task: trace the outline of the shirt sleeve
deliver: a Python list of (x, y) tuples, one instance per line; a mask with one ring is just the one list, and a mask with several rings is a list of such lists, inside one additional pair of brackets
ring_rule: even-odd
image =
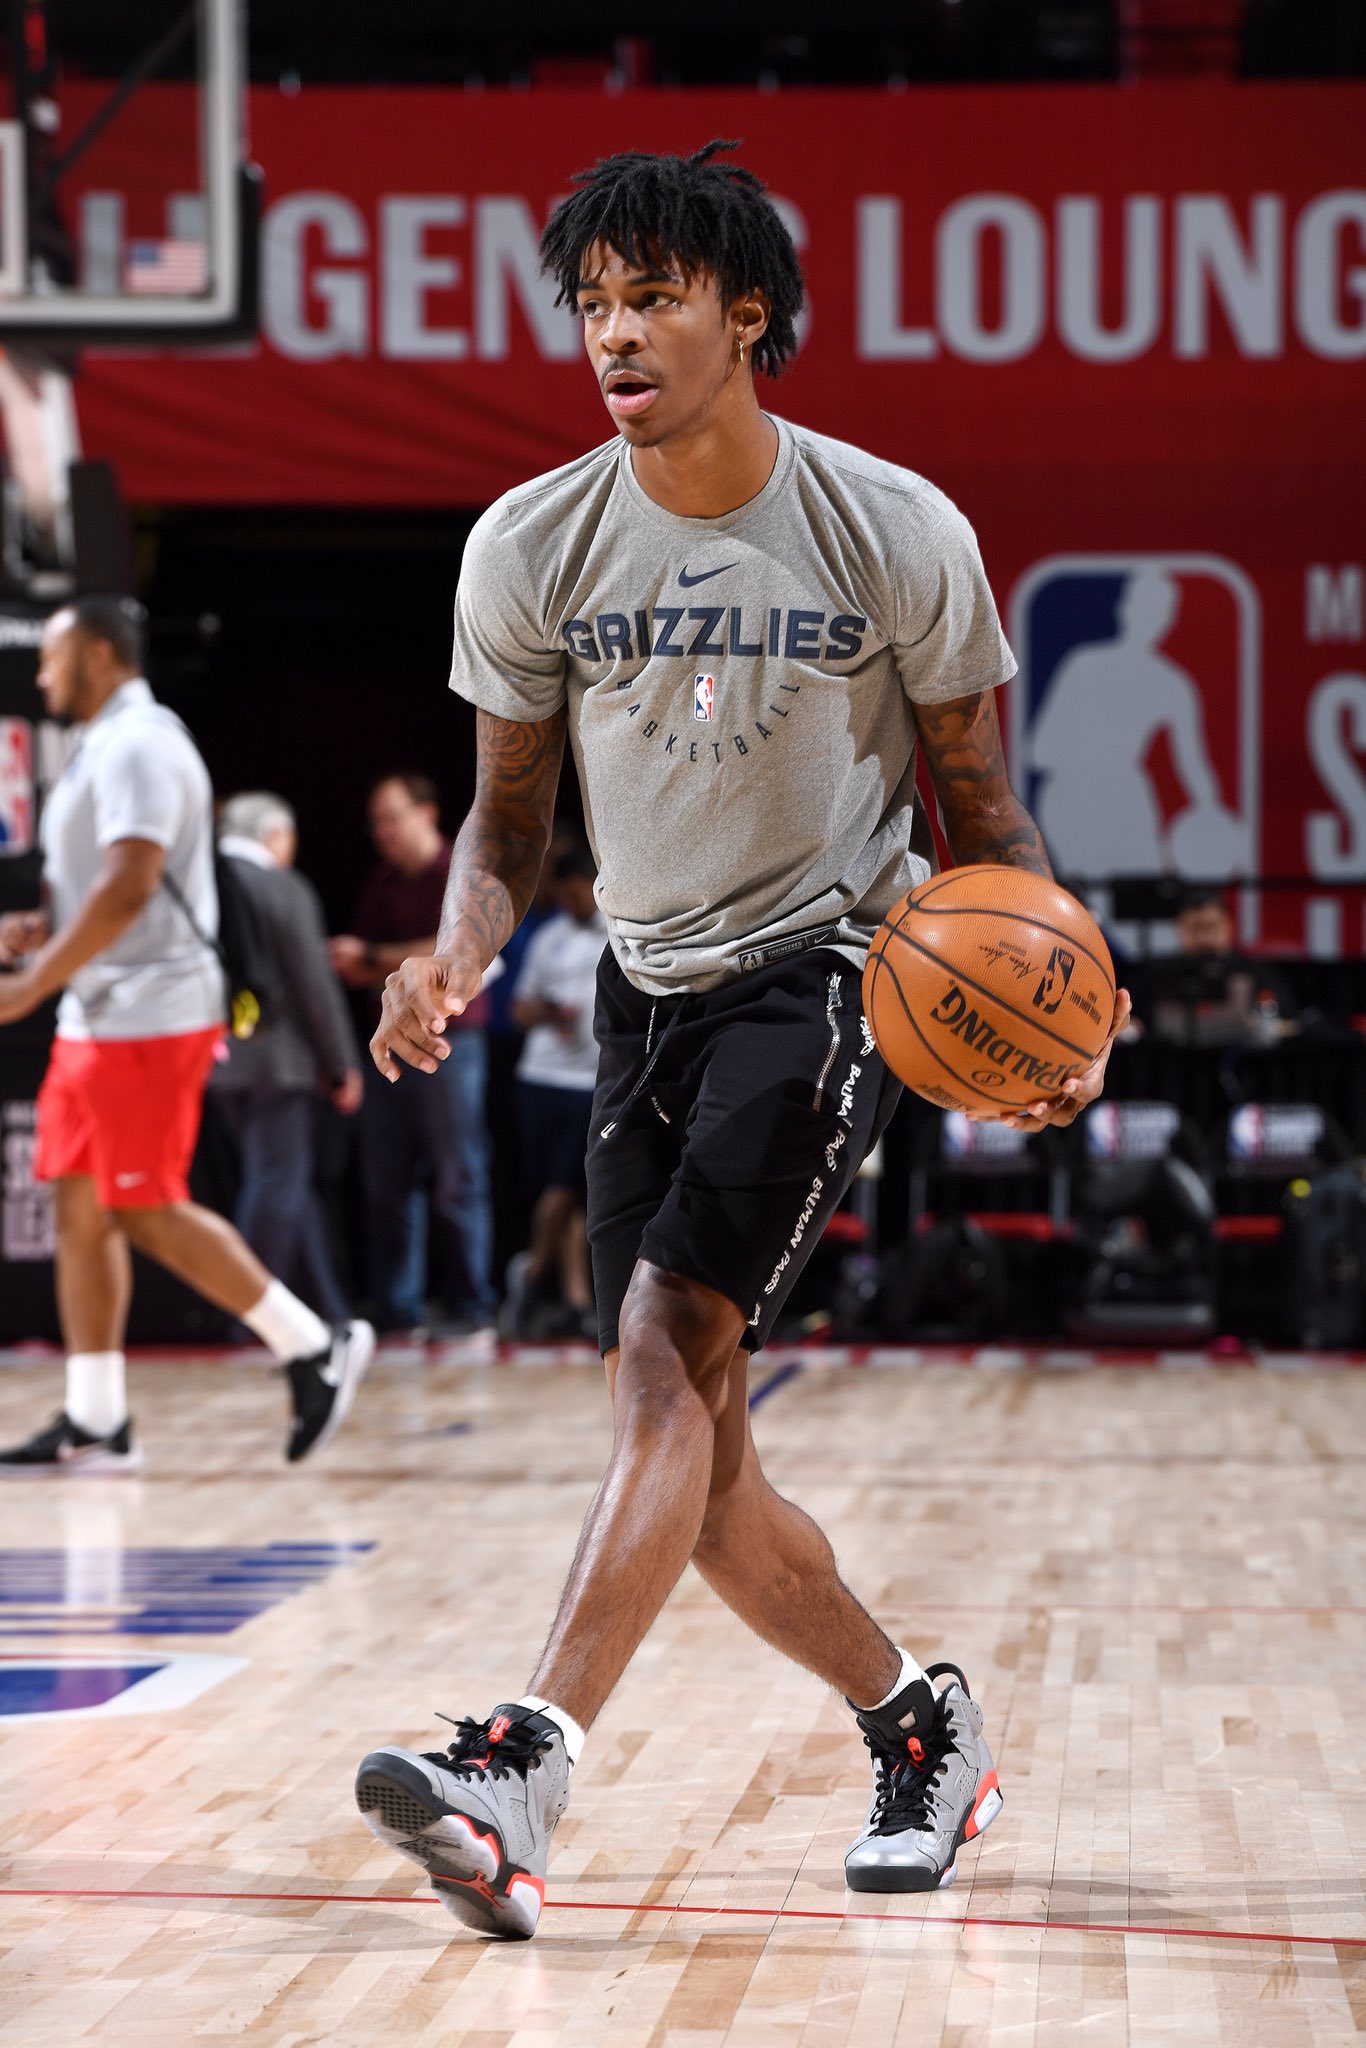
[(168, 851), (180, 833), (190, 798), (186, 780), (170, 749), (150, 742), (145, 727), (127, 737), (117, 737), (102, 749), (91, 779), (97, 844), (102, 849), (127, 838), (146, 840)]
[(1002, 684), (1016, 673), (1016, 664), (1004, 634), (972, 527), (952, 503), (940, 493), (932, 491), (923, 507), (916, 506), (914, 531), (906, 537), (906, 558), (915, 565), (899, 586), (896, 656), (906, 695), (916, 701), (940, 701)]
[(500, 501), (478, 520), (465, 546), (455, 604), (453, 653), (450, 688), (477, 707), (509, 720), (538, 722), (552, 716), (565, 702), (566, 651), (548, 646), (537, 599), (504, 505)]

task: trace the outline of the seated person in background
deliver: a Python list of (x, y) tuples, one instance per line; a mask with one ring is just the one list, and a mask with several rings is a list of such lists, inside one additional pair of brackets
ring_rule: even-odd
[(342, 1320), (349, 1311), (332, 1263), (323, 1209), (314, 1182), (317, 1105), (321, 1093), (344, 1115), (355, 1115), (364, 1096), (358, 1053), (346, 1000), (330, 965), (322, 906), (314, 886), (293, 868), (297, 842), (296, 814), (282, 797), (261, 791), (236, 794), (222, 805), (219, 822), (219, 853), (240, 864), (240, 879), (260, 919), (276, 968), (278, 1013), (268, 1028), (247, 1039), (228, 1039), (228, 1058), (215, 1069), (210, 1083), (215, 1107), (234, 1135), (240, 1155), (241, 1176), (235, 1221), (253, 1250), (327, 1319)]
[(1140, 979), (1138, 1010), (1153, 1035), (1191, 1045), (1222, 1046), (1269, 1044), (1295, 1032), (1294, 1002), (1285, 980), (1264, 961), (1255, 960), (1235, 949), (1233, 919), (1223, 891), (1213, 888), (1190, 888), (1180, 900), (1176, 920), (1179, 949), (1175, 954), (1149, 961)]
[[(586, 1227), (585, 1160), (598, 1057), (593, 1025), (597, 970), (608, 932), (594, 895), (596, 867), (586, 848), (561, 853), (551, 866), (558, 913), (533, 933), (512, 998), (514, 1021), (527, 1035), (517, 1072), (519, 1117), (532, 1209), (530, 1250), (518, 1254), (509, 1265), (505, 1325), (508, 1336), (580, 1334), (597, 1339)], [(557, 1280), (563, 1308), (558, 1318), (543, 1308)]]

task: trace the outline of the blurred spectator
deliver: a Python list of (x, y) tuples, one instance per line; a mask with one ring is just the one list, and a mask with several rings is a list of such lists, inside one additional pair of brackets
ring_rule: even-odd
[[(366, 1061), (361, 1151), (371, 1284), (379, 1328), (420, 1334), (426, 1330), (427, 1193), (441, 1251), (442, 1322), (448, 1334), (463, 1335), (491, 1330), (494, 1304), (491, 1282), (492, 1232), (488, 1135), (485, 1117), (488, 997), (482, 996), (447, 1027), (448, 1056), (431, 1077), (406, 1074), (396, 1085), (388, 1082)], [(381, 860), (358, 899), (354, 931), (329, 942), (333, 965), (349, 987), (374, 991), (372, 1014), (377, 1023), (383, 981), (408, 955), (434, 953), (452, 847), (440, 829), (437, 790), (428, 776), (401, 771), (379, 781), (370, 792), (367, 821)]]
[(513, 1017), (517, 982), (531, 937), (556, 913), (554, 866), (560, 854), (583, 847), (582, 831), (567, 822), (556, 822), (530, 908), (499, 957), (504, 972), (489, 985), (488, 1062), (486, 1112), (491, 1144), (491, 1173), (494, 1232), (493, 1272), (504, 1272), (512, 1255), (528, 1242), (529, 1206), (519, 1124), (516, 1074), (525, 1036)]
[[(593, 1023), (597, 968), (606, 940), (606, 924), (595, 900), (596, 867), (590, 854), (581, 849), (562, 853), (553, 863), (554, 894), (560, 909), (531, 938), (516, 986), (513, 1007), (514, 1020), (527, 1034), (518, 1069), (518, 1101), (523, 1157), (530, 1171), (528, 1193), (534, 1193), (530, 1248), (516, 1257), (509, 1268), (505, 1325), (510, 1336), (574, 1333), (596, 1336), (585, 1218), (586, 1189), (584, 1167), (597, 1062)], [(558, 1318), (551, 1305), (556, 1282), (561, 1306)]]
[(293, 866), (297, 845), (296, 814), (283, 798), (264, 791), (235, 794), (220, 809), (219, 852), (239, 864), (240, 878), (269, 941), (278, 976), (278, 1013), (270, 1027), (247, 1039), (228, 1039), (229, 1057), (215, 1069), (211, 1084), (214, 1105), (238, 1144), (241, 1177), (235, 1219), (242, 1235), (263, 1260), (329, 1320), (341, 1319), (349, 1312), (328, 1248), (326, 1221), (314, 1179), (318, 1097), (323, 1092), (343, 1115), (359, 1110), (363, 1091), (358, 1051), (346, 1001), (330, 966), (322, 907), (315, 888)]
[(0, 1471), (36, 1474), (137, 1472), (142, 1462), (127, 1406), (125, 1340), (135, 1247), (251, 1330), (287, 1371), (295, 1413), (285, 1455), (292, 1464), (328, 1440), (344, 1418), (373, 1353), (374, 1333), (366, 1322), (329, 1325), (265, 1266), (229, 1222), (190, 1199), (188, 1176), (206, 1089), (225, 1025), (225, 965), (216, 948), (220, 909), (212, 859), (212, 794), (207, 769), (185, 725), (154, 698), (142, 669), (143, 621), (140, 606), (112, 597), (86, 596), (61, 607), (43, 626), (38, 681), (50, 716), (81, 727), (75, 748), (47, 798), (42, 819), (44, 878), (52, 915), (0, 919), (0, 1024), (25, 1018), (61, 988), (56, 1035), (37, 1102), (36, 1177), (52, 1183), (57, 1234), (56, 1295), (66, 1357), (66, 1406), (49, 1427), (0, 1452)]
[(1272, 1043), (1298, 1029), (1293, 1019), (1294, 1003), (1285, 980), (1267, 964), (1235, 949), (1233, 918), (1222, 890), (1192, 887), (1180, 899), (1176, 920), (1179, 952), (1151, 961), (1139, 981), (1140, 1006), (1154, 1035), (1185, 1044), (1216, 1047)]

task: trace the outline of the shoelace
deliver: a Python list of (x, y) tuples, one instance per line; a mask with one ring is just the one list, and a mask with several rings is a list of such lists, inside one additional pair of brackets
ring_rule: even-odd
[(879, 1768), (873, 1827), (876, 1832), (883, 1835), (928, 1827), (931, 1818), (929, 1794), (955, 1747), (951, 1720), (941, 1704), (925, 1741), (912, 1737), (908, 1749), (896, 1749), (866, 1732), (863, 1737)]
[(457, 1728), (457, 1737), (446, 1752), (423, 1752), (424, 1758), (455, 1776), (465, 1775), (498, 1778), (515, 1774), (525, 1780), (528, 1770), (539, 1767), (540, 1755), (553, 1739), (548, 1731), (534, 1731), (524, 1722), (507, 1722), (501, 1734), (495, 1737), (492, 1731), (502, 1717), (479, 1723), (469, 1716), (457, 1721), (452, 1716), (438, 1714)]

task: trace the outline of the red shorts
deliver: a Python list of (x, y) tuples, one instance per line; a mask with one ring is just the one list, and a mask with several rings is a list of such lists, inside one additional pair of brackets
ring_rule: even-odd
[(80, 1040), (56, 1038), (37, 1101), (37, 1143), (33, 1170), (44, 1181), (79, 1175), (94, 1176), (99, 1203), (106, 1208), (158, 1207), (188, 1199), (187, 1176), (199, 1129), (204, 1091), (224, 1029), (219, 1026), (193, 1032), (143, 1040)]

